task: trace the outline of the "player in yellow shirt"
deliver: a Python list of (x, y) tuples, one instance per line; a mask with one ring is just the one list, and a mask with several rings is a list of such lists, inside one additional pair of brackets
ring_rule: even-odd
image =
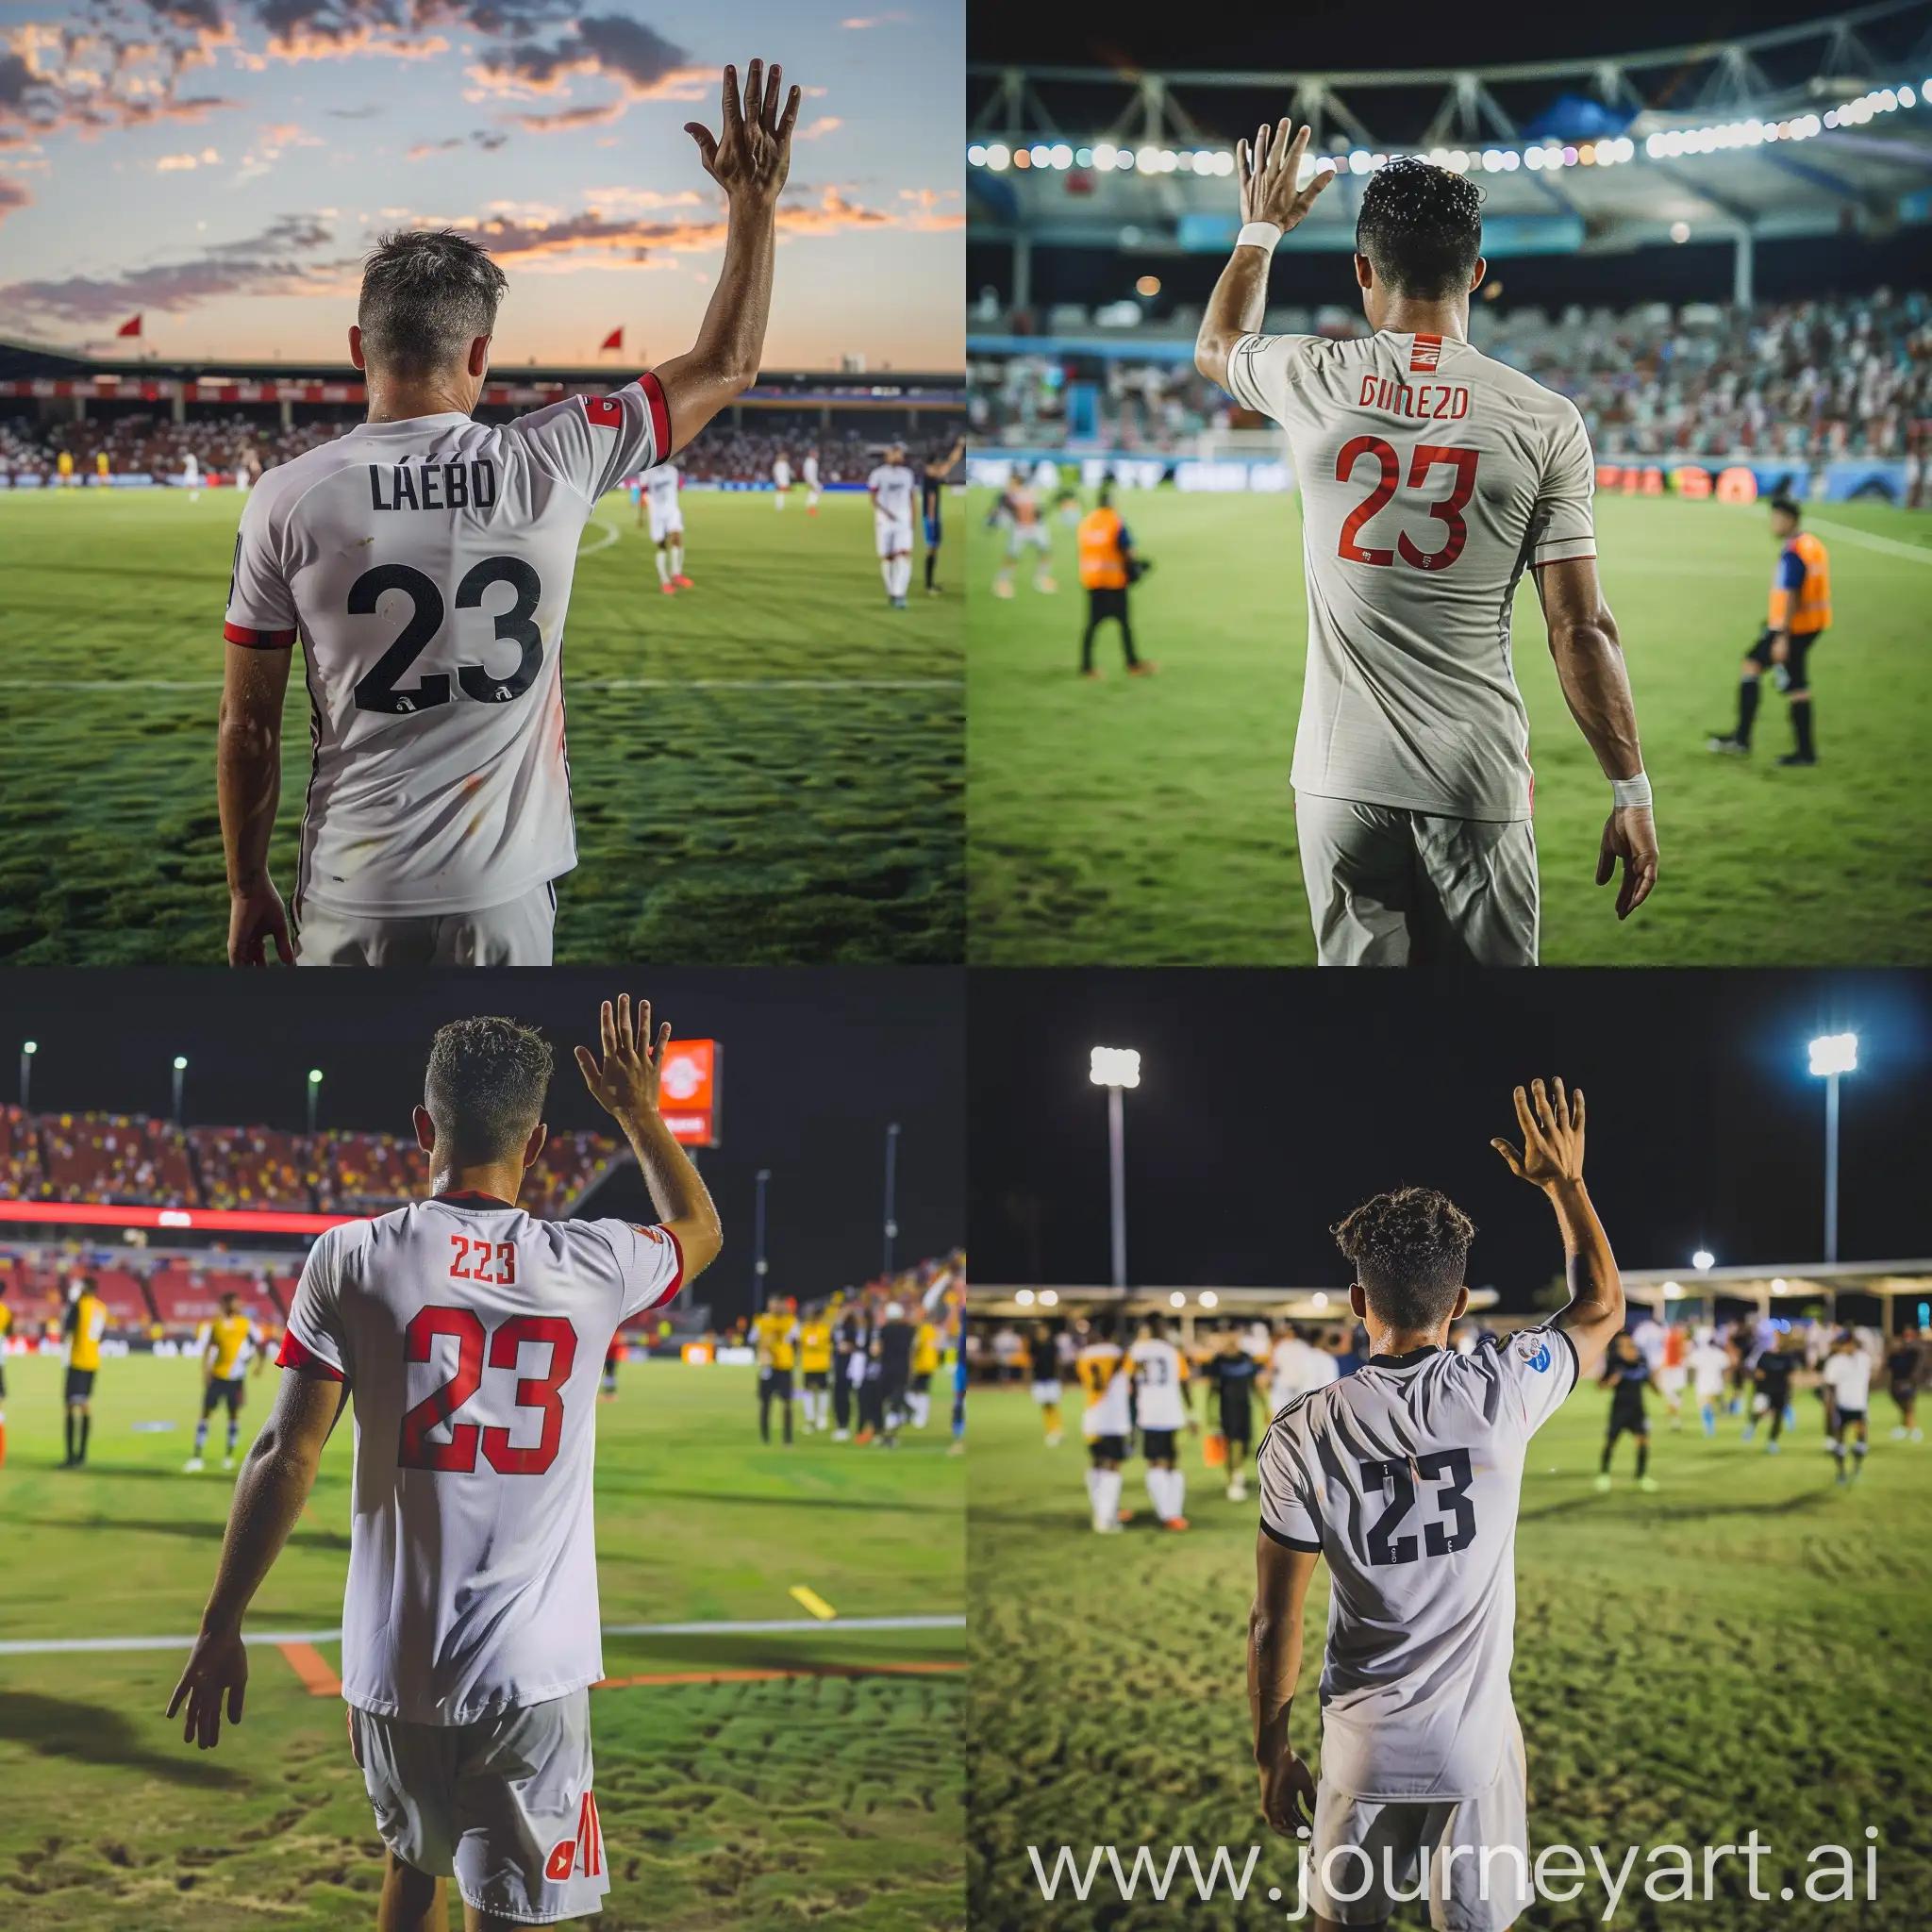
[(797, 1317), (795, 1300), (789, 1299), (758, 1315), (753, 1325), (758, 1377), (759, 1435), (764, 1442), (770, 1442), (770, 1406), (774, 1399), (783, 1403), (783, 1442), (790, 1446), (793, 1440), (792, 1384), (796, 1352)]
[(104, 487), (108, 484), (110, 472), (109, 458), (104, 449), (96, 452), (95, 462), (95, 473), (98, 485)]
[(223, 1404), (227, 1407), (226, 1442), (223, 1469), (234, 1469), (247, 1362), (254, 1357), (258, 1374), (268, 1359), (262, 1349), (262, 1330), (241, 1307), (239, 1296), (230, 1291), (220, 1295), (220, 1314), (202, 1324), (195, 1339), (204, 1378), (201, 1410), (195, 1432), (193, 1453), (184, 1466), (184, 1473), (199, 1473), (205, 1467), (204, 1455), (210, 1415)]
[(928, 1424), (931, 1404), (930, 1389), (932, 1376), (941, 1367), (942, 1359), (939, 1330), (929, 1319), (922, 1319), (917, 1328), (913, 1345), (908, 1404), (914, 1427), (923, 1429)]
[(0, 1279), (0, 1467), (4, 1467), (6, 1452), (6, 1436), (4, 1408), (6, 1393), (5, 1364), (6, 1347), (13, 1322), (12, 1311), (7, 1301), (8, 1286), (4, 1279)]
[(91, 1430), (91, 1396), (100, 1359), (100, 1345), (108, 1323), (108, 1309), (97, 1294), (97, 1283), (91, 1274), (79, 1278), (79, 1291), (69, 1304), (63, 1326), (68, 1347), (65, 1384), (65, 1457), (62, 1467), (77, 1467), (85, 1462)]
[(830, 1376), (833, 1364), (833, 1323), (824, 1303), (811, 1305), (798, 1326), (796, 1343), (802, 1388), (800, 1398), (806, 1432), (823, 1431), (830, 1427), (829, 1400)]
[(71, 453), (63, 448), (57, 456), (57, 468), (58, 487), (63, 489), (75, 487), (75, 481), (74, 459)]

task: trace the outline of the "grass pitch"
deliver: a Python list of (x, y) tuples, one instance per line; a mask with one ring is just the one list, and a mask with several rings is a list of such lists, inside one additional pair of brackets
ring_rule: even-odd
[[(1791, 741), (1783, 704), (1767, 684), (1750, 759), (1712, 757), (1704, 739), (1734, 724), (1739, 659), (1761, 625), (1774, 551), (1764, 508), (1608, 496), (1598, 501), (1603, 576), (1627, 654), (1662, 845), (1660, 881), (1650, 902), (1622, 926), (1592, 876), (1608, 789), (1562, 702), (1528, 578), (1515, 605), (1516, 666), (1531, 721), (1545, 962), (1577, 964), (1900, 964), (1932, 959), (1932, 795), (1918, 779), (1932, 718), (1932, 658), (1925, 652), (1924, 613), (1932, 591), (1932, 517), (1864, 504), (1821, 506), (1811, 523), (1832, 553), (1836, 624), (1811, 662), (1821, 763), (1808, 771), (1775, 767)], [(987, 595), (1005, 540), (983, 526), (991, 492), (975, 490), (968, 510), (969, 958), (986, 964), (1311, 964), (1314, 945), (1297, 863), (1290, 771), (1302, 685), (1307, 617), (1298, 498), (1160, 491), (1121, 499), (1138, 546), (1158, 567), (1133, 595), (1137, 646), (1161, 667), (1150, 679), (1124, 677), (1114, 626), (1100, 633), (1097, 685), (1076, 676), (1084, 608), (1068, 529), (1056, 524), (1058, 595), (1036, 594), (1024, 573), (1010, 603)]]
[[(946, 962), (961, 958), (963, 942), (962, 599), (956, 572), (950, 594), (888, 609), (874, 551), (871, 507), (863, 495), (826, 495), (816, 517), (759, 495), (701, 491), (687, 498), (689, 592), (660, 594), (650, 542), (622, 493), (607, 496), (584, 533), (563, 658), (580, 864), (559, 883), (556, 953), (559, 963)], [(215, 724), (223, 664), (222, 618), (242, 498), (225, 489), (193, 503), (175, 490), (6, 493), (0, 500), (0, 580), (11, 650), (0, 707), (7, 754), (0, 816), (0, 958), (22, 964), (214, 963), (225, 957), (226, 900), (214, 775)], [(291, 679), (274, 875), (289, 891), (309, 758), (300, 665)]]
[[(245, 1719), (211, 1754), (194, 1752), (162, 1715), (186, 1653), (0, 1656), (0, 1924), (11, 1928), (331, 1932), (373, 1924), (381, 1852), (335, 1697), (310, 1695), (274, 1647), (253, 1646)], [(592, 1697), (599, 1794), (613, 1882), (601, 1924), (662, 1932), (790, 1927), (815, 1919), (866, 1932), (924, 1932), (963, 1925), (962, 1676), (933, 1673), (608, 1689)], [(757, 1442), (753, 1371), (630, 1363), (616, 1401), (600, 1405), (597, 1491), (602, 1610), (606, 1624), (799, 1618), (791, 1586), (809, 1587), (844, 1616), (958, 1613), (963, 1607), (963, 1461), (946, 1457), (943, 1421), (890, 1454), (814, 1439), (790, 1451)], [(191, 1634), (213, 1574), (233, 1477), (181, 1475), (197, 1404), (194, 1364), (134, 1357), (103, 1364), (89, 1466), (59, 1471), (59, 1365), (51, 1357), (8, 1361), (9, 1453), (0, 1476), (0, 1635), (9, 1638)], [(960, 1631), (843, 1632), (835, 1624), (802, 1635), (606, 1639), (610, 1675), (891, 1662), (957, 1665)], [(331, 1443), (309, 1507), (249, 1616), (250, 1630), (335, 1628), (347, 1557), (350, 1447), (346, 1424)], [(267, 1407), (274, 1371), (250, 1386), (244, 1444)], [(133, 1424), (164, 1419), (172, 1433), (136, 1433)]]
[[(1613, 1872), (1630, 1844), (1642, 1847), (1612, 1924), (1690, 1932), (1821, 1932), (1922, 1925), (1932, 1883), (1932, 1841), (1922, 1796), (1932, 1785), (1932, 1683), (1923, 1636), (1932, 1566), (1932, 1447), (1890, 1442), (1890, 1399), (1874, 1391), (1874, 1447), (1862, 1480), (1836, 1490), (1815, 1396), (1800, 1394), (1797, 1429), (1777, 1459), (1741, 1444), (1736, 1421), (1707, 1443), (1695, 1425), (1669, 1434), (1653, 1402), (1655, 1495), (1636, 1491), (1628, 1441), (1620, 1445), (1612, 1493), (1592, 1490), (1607, 1399), (1588, 1385), (1534, 1440), (1518, 1532), (1514, 1700), (1528, 1751), (1530, 1847), (1601, 1845)], [(1151, 1529), (1141, 1461), (1129, 1462), (1122, 1499), (1141, 1519), (1118, 1538), (1091, 1532), (1078, 1437), (1048, 1452), (1025, 1394), (974, 1392), (970, 1492), (969, 1907), (976, 1932), (1079, 1932), (1183, 1926), (1193, 1932), (1244, 1932), (1280, 1924), (1294, 1903), (1294, 1853), (1259, 1822), (1243, 1669), (1257, 1505), (1228, 1503), (1185, 1438), (1188, 1534)], [(1160, 1868), (1172, 1846), (1229, 1847), (1238, 1873), (1251, 1845), (1262, 1846), (1245, 1904), (1200, 1901), (1184, 1862), (1166, 1904), (1122, 1902), (1105, 1865), (1088, 1904), (1041, 1902), (1025, 1849), (1067, 1844), (1083, 1866), (1094, 1845), (1118, 1845), (1124, 1871), (1143, 1843)], [(1649, 1847), (1738, 1843), (1754, 1824), (1774, 1851), (1759, 1866), (1764, 1889), (1795, 1888), (1795, 1903), (1754, 1904), (1742, 1895), (1742, 1863), (1725, 1861), (1712, 1903), (1657, 1905), (1643, 1896)], [(1880, 1832), (1876, 1903), (1813, 1904), (1805, 1896), (1806, 1853), (1824, 1843), (1852, 1847), (1861, 1871), (1867, 1825)], [(1325, 1565), (1312, 1592), (1292, 1735), (1312, 1761), (1320, 1726), (1314, 1691), (1327, 1609)], [(1606, 1922), (1594, 1873), (1575, 1904), (1539, 1903), (1519, 1923), (1526, 1932), (1579, 1932)]]

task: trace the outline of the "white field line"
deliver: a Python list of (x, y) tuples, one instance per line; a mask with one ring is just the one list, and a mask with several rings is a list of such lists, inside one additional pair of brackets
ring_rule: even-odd
[[(725, 1636), (865, 1630), (891, 1631), (965, 1628), (966, 1617), (962, 1615), (916, 1615), (876, 1618), (841, 1617), (828, 1622), (814, 1618), (603, 1625), (605, 1636)], [(177, 1636), (0, 1641), (0, 1656), (177, 1650), (191, 1648), (195, 1640), (192, 1635)], [(325, 1629), (246, 1632), (243, 1641), (249, 1644), (335, 1643), (341, 1640), (340, 1627)]]
[(1922, 563), (1932, 564), (1932, 545), (1918, 545), (1807, 515), (1806, 521), (1813, 530), (1888, 555), (1901, 557)]
[(580, 545), (577, 555), (579, 559), (597, 553), (615, 544), (619, 540), (621, 533), (617, 526), (599, 518), (592, 517), (590, 521), (591, 525), (606, 533), (602, 540)]
[[(841, 692), (865, 690), (900, 691), (964, 691), (964, 679), (926, 678), (802, 678), (751, 679), (594, 678), (572, 677), (566, 680), (566, 691), (705, 691)], [(94, 691), (139, 690), (186, 691), (221, 691), (222, 679), (175, 680), (150, 679), (75, 680), (12, 680), (8, 681), (8, 690), (33, 691)]]

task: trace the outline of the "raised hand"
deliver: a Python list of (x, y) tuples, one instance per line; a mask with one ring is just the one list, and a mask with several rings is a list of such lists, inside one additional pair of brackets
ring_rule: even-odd
[(1258, 128), (1252, 148), (1245, 139), (1238, 142), (1236, 154), (1242, 223), (1266, 222), (1289, 231), (1297, 225), (1336, 175), (1333, 168), (1316, 175), (1305, 189), (1298, 186), (1301, 166), (1312, 130), (1307, 125), (1293, 130), (1291, 119), (1284, 118), (1272, 130), (1265, 123)]
[(639, 1001), (634, 1029), (630, 995), (624, 994), (614, 1003), (603, 1001), (600, 1012), (601, 1042), (605, 1058), (601, 1065), (589, 1048), (578, 1046), (574, 1054), (593, 1097), (620, 1122), (658, 1112), (662, 1057), (672, 1030), (668, 1022), (659, 1026), (654, 1044), (652, 1034), (652, 1008), (647, 1001)]
[(1548, 1092), (1542, 1080), (1535, 1080), (1527, 1091), (1519, 1085), (1512, 1095), (1524, 1140), (1521, 1150), (1500, 1137), (1491, 1142), (1517, 1176), (1545, 1190), (1582, 1179), (1585, 1132), (1585, 1104), (1581, 1090), (1568, 1095), (1561, 1078), (1555, 1078)]
[(725, 66), (722, 86), (722, 130), (716, 138), (701, 123), (686, 123), (686, 130), (697, 142), (704, 168), (735, 202), (770, 207), (777, 199), (789, 175), (791, 141), (802, 100), (801, 90), (794, 85), (784, 98), (782, 118), (779, 112), (783, 69), (773, 63), (767, 80), (762, 60), (754, 58), (750, 63), (741, 103), (736, 67)]

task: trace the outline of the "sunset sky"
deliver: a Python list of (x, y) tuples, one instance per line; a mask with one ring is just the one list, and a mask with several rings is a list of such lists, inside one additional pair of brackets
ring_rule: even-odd
[(605, 334), (623, 325), (626, 360), (661, 359), (690, 345), (721, 257), (723, 206), (682, 124), (717, 125), (722, 63), (775, 58), (807, 92), (780, 221), (781, 243), (765, 367), (836, 368), (842, 354), (862, 352), (870, 369), (956, 369), (961, 361), (963, 0), (591, 0), (591, 10), (537, 0), (0, 0), (0, 336), (104, 349), (122, 321), (142, 311), (147, 346), (163, 355), (258, 360), (343, 356), (361, 256), (380, 230), (443, 222), (479, 232), (509, 275), (494, 362), (591, 361)]

